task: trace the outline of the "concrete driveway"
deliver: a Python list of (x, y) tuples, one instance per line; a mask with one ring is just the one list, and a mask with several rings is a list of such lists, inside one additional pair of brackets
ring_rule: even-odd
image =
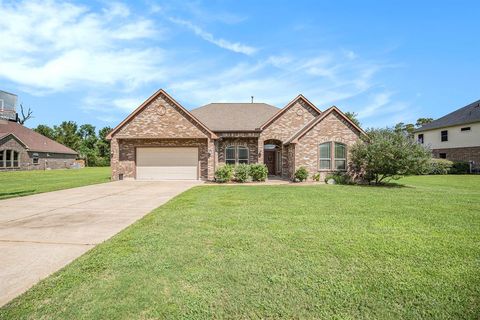
[(143, 216), (185, 190), (202, 182), (194, 181), (159, 181), (152, 182), (130, 181), (120, 181), (52, 192), (0, 201), (0, 306), (22, 293), (40, 280), (63, 267), (96, 245), (111, 237)]

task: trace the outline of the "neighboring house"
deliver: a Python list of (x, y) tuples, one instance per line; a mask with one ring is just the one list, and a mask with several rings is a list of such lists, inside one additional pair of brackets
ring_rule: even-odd
[(342, 113), (338, 108), (332, 107), (322, 112), (301, 94), (281, 109), (262, 103), (212, 103), (189, 112), (163, 90), (159, 90), (149, 98), (106, 136), (111, 140), (111, 157), (112, 179), (134, 178), (142, 180), (157, 179), (194, 179), (213, 180), (215, 169), (224, 164), (255, 163), (266, 163), (270, 175), (291, 178), (296, 170), (302, 166), (307, 168), (311, 175), (318, 172), (324, 177), (329, 172), (347, 169), (349, 158), (349, 147), (357, 141), (365, 133)]
[(432, 151), (435, 158), (442, 158), (454, 161), (463, 161), (467, 162), (472, 161), (479, 165), (480, 161), (480, 100), (470, 104), (421, 127), (415, 131), (415, 139), (429, 147)]
[(0, 119), (0, 171), (15, 170), (25, 170), (70, 168), (75, 161), (77, 153), (73, 150), (42, 135), (20, 124), (15, 121)]

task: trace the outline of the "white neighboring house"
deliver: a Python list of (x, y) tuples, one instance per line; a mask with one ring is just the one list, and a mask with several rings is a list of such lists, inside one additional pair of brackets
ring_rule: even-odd
[(435, 158), (442, 158), (454, 161), (474, 162), (477, 167), (480, 163), (480, 100), (479, 100), (468, 105), (442, 117), (415, 130), (415, 139), (429, 147), (432, 151)]

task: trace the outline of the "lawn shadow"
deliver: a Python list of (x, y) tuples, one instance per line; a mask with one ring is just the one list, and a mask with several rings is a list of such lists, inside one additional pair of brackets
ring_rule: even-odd
[(357, 186), (363, 187), (382, 188), (414, 188), (414, 187), (407, 185), (398, 183), (390, 182), (386, 182), (388, 183), (374, 184), (357, 184)]
[(0, 200), (14, 197), (18, 197), (30, 195), (34, 194), (36, 190), (34, 189), (30, 190), (25, 190), (13, 192), (0, 192)]

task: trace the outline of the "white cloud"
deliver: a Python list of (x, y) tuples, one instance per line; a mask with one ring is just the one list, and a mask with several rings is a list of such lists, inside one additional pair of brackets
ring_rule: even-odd
[(0, 37), (5, 44), (0, 51), (0, 77), (14, 82), (33, 91), (45, 90), (54, 92), (64, 90), (80, 83), (93, 86), (120, 84), (127, 88), (133, 88), (161, 75), (159, 62), (162, 61), (163, 53), (159, 48), (138, 45), (129, 47), (129, 41), (140, 41), (157, 34), (152, 21), (146, 19), (133, 17), (127, 7), (120, 3), (114, 3), (99, 13), (93, 12), (83, 6), (50, 0), (52, 1), (26, 1), (10, 4), (0, 2), (0, 11), (2, 15), (0, 22)]
[(232, 51), (237, 53), (241, 53), (246, 55), (250, 55), (254, 54), (257, 50), (256, 48), (243, 44), (236, 42), (231, 42), (227, 40), (215, 38), (212, 34), (204, 30), (198, 26), (186, 20), (174, 18), (170, 18), (170, 21), (179, 25), (185, 26), (192, 31), (198, 36), (207, 41), (221, 48)]

